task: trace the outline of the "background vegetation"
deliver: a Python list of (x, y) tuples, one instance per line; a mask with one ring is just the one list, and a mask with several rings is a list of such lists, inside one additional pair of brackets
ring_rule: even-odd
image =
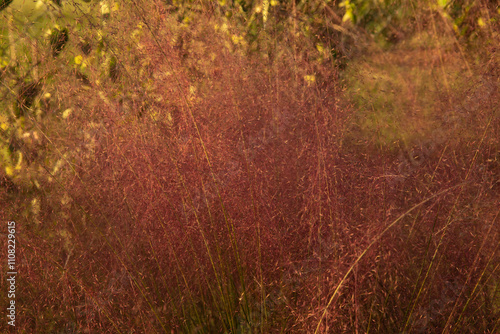
[[(51, 1), (0, 0), (0, 207), (2, 219), (17, 221), (18, 255), (17, 331), (21, 333), (290, 333), (497, 333), (500, 329), (500, 228), (498, 216), (500, 207), (499, 8), (495, 1), (400, 0), (304, 1), (255, 0)], [(2, 263), (0, 295), (6, 301), (6, 261)], [(6, 320), (0, 326), (6, 332)]]

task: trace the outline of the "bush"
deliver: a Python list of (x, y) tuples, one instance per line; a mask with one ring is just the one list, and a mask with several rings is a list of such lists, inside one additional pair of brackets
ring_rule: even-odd
[[(498, 326), (498, 261), (499, 135), (497, 54), (490, 48), (474, 61), (467, 56), (472, 44), (455, 38), (453, 30), (445, 31), (449, 6), (435, 6), (416, 12), (396, 2), (343, 2), (344, 7), (334, 7), (330, 2), (166, 1), (120, 3), (111, 2), (52, 5), (36, 22), (41, 31), (22, 31), (14, 19), (2, 25), (2, 75), (7, 98), (1, 101), (2, 170), (0, 187), (3, 215), (18, 222), (19, 262), (19, 330), (40, 333), (65, 332), (412, 332), (495, 332)], [(395, 40), (387, 39), (393, 29), (404, 32)], [(413, 18), (407, 30), (399, 30), (407, 16)], [(0, 14), (12, 19), (16, 13), (11, 7)], [(391, 44), (384, 52), (372, 40)], [(12, 45), (13, 36), (22, 36), (24, 41)], [(18, 56), (31, 47), (28, 58)], [(492, 33), (477, 38), (498, 38)]]

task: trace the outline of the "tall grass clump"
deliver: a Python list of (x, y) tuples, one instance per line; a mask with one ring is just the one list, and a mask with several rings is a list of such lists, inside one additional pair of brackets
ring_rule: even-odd
[[(13, 4), (2, 10), (0, 74), (6, 98), (0, 102), (1, 152), (0, 196), (3, 217), (18, 224), (18, 331), (28, 333), (277, 333), (438, 333), (496, 333), (500, 327), (499, 252), (500, 128), (498, 110), (498, 11), (490, 2), (467, 2), (467, 11), (445, 2), (308, 1), (136, 1), (126, 2), (94, 2), (48, 3), (45, 14)], [(29, 11), (33, 29), (20, 29), (22, 10)]]

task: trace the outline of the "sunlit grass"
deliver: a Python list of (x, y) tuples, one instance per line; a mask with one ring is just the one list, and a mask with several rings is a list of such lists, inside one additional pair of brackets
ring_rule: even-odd
[[(317, 44), (309, 30), (293, 36), (270, 15), (265, 28), (260, 26), (257, 8), (245, 25), (229, 16), (246, 17), (243, 9), (219, 13), (208, 3), (183, 4), (177, 12), (163, 2), (131, 1), (101, 21), (73, 12), (81, 20), (75, 29), (69, 29), (69, 41), (54, 58), (47, 37), (18, 47), (37, 51), (40, 64), (22, 80), (42, 80), (41, 92), (26, 110), (22, 124), (7, 112), (2, 118), (2, 144), (9, 159), (12, 152), (24, 152), (15, 176), (0, 174), (2, 213), (19, 224), (19, 331), (29, 333), (131, 333), (341, 333), (496, 332), (499, 328), (500, 296), (498, 199), (500, 178), (497, 53), (483, 49), (481, 57), (469, 56), (463, 43), (449, 30), (435, 31), (430, 21), (397, 43), (370, 44), (365, 54), (346, 59), (331, 50), (337, 48), (332, 31), (330, 43)], [(0, 102), (7, 111), (18, 103), (18, 86), (6, 80), (3, 88), (12, 103)], [(18, 70), (24, 74), (36, 57), (24, 57)], [(279, 18), (279, 2), (272, 2), (268, 10)], [(16, 79), (15, 70), (2, 70), (2, 78)], [(27, 41), (34, 37), (19, 28), (15, 33)], [(291, 9), (305, 14), (310, 9), (302, 5)]]

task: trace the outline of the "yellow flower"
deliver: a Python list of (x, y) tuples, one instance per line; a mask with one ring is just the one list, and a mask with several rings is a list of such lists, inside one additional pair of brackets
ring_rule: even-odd
[(79, 55), (75, 57), (74, 60), (75, 64), (80, 65), (82, 63), (83, 59), (84, 58), (80, 55)]
[(309, 87), (311, 85), (316, 81), (315, 75), (306, 75), (305, 74), (304, 79)]
[(14, 174), (14, 170), (11, 166), (7, 166), (5, 167), (5, 171), (7, 175), (7, 176), (12, 177)]

